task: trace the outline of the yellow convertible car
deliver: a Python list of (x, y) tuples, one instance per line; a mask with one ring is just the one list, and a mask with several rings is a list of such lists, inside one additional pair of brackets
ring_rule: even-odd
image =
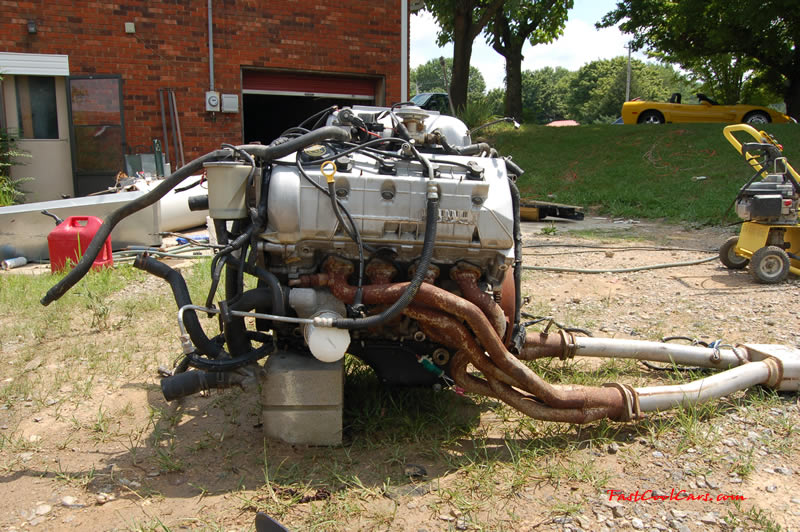
[(667, 102), (659, 102), (636, 100), (625, 102), (622, 107), (622, 119), (624, 124), (651, 124), (699, 122), (745, 123), (753, 125), (758, 125), (772, 122), (776, 123), (795, 122), (793, 118), (769, 108), (758, 106), (740, 104), (736, 105), (721, 105), (702, 94), (697, 94), (698, 104), (681, 103), (681, 93), (674, 93)]

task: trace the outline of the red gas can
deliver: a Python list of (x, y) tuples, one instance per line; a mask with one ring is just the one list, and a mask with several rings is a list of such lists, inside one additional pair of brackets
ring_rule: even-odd
[[(71, 216), (55, 227), (47, 236), (51, 268), (52, 273), (62, 271), (70, 260), (73, 266), (80, 260), (91, 241), (102, 224), (102, 220), (93, 216)], [(109, 235), (93, 264), (94, 269), (113, 266), (111, 239)]]

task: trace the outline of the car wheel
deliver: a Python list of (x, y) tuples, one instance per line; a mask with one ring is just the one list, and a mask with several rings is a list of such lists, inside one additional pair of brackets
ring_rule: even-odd
[(638, 124), (663, 124), (665, 121), (663, 115), (657, 111), (644, 111), (639, 117), (637, 121)]
[(734, 269), (736, 270), (745, 268), (750, 261), (746, 258), (740, 256), (735, 253), (735, 247), (738, 242), (739, 236), (733, 236), (726, 241), (719, 249), (719, 258), (723, 265), (730, 269)]
[(769, 284), (774, 284), (779, 283), (786, 279), (789, 273), (790, 265), (790, 261), (786, 252), (778, 246), (766, 246), (758, 250), (753, 254), (750, 266), (751, 273), (756, 280), (762, 283)]
[(771, 122), (769, 115), (763, 112), (759, 111), (755, 111), (747, 114), (744, 118), (744, 122), (750, 125), (759, 125), (766, 124)]

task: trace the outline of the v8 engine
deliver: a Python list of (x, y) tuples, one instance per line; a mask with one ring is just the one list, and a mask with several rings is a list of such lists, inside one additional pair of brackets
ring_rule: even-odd
[[(585, 338), (566, 330), (526, 334), (521, 318), (522, 246), (519, 213), (520, 197), (515, 182), (523, 170), (485, 143), (474, 143), (466, 126), (457, 119), (405, 103), (387, 107), (327, 108), (268, 144), (224, 145), (180, 168), (150, 192), (109, 215), (75, 268), (44, 295), (43, 305), (58, 299), (85, 275), (114, 226), (125, 217), (153, 203), (190, 176), (206, 171), (209, 196), (194, 203), (207, 204), (217, 241), (210, 271), (210, 289), (204, 302), (193, 302), (181, 273), (143, 252), (133, 265), (169, 282), (176, 302), (183, 356), (161, 386), (167, 401), (204, 390), (240, 384), (262, 358), (285, 352), (333, 364), (349, 353), (369, 364), (383, 383), (439, 387), (494, 397), (537, 419), (583, 423), (603, 418), (637, 420), (643, 413), (701, 401), (761, 382), (779, 389), (797, 389), (800, 354), (743, 347), (666, 346), (662, 343)], [(525, 361), (546, 357), (613, 356), (675, 362), (730, 370), (732, 388), (723, 374), (684, 386), (638, 388), (616, 383), (600, 387), (553, 385), (543, 380)], [(219, 332), (208, 335), (198, 316), (218, 315)]]

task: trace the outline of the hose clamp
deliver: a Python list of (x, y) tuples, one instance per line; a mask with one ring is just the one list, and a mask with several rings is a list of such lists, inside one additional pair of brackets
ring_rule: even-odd
[(577, 346), (573, 334), (563, 329), (559, 329), (558, 333), (561, 337), (563, 347), (559, 359), (563, 361), (574, 358), (577, 351)]
[(618, 383), (604, 383), (602, 387), (609, 387), (617, 389), (620, 393), (623, 399), (623, 411), (618, 421), (626, 422), (630, 421), (643, 419), (643, 415), (640, 408), (639, 396), (635, 389), (629, 385)]

